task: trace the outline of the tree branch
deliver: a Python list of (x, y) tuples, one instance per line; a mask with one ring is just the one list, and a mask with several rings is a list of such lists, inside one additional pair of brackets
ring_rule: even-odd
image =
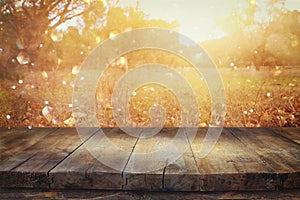
[[(61, 3), (61, 0), (57, 0), (57, 1), (52, 2), (51, 6), (49, 5), (49, 6), (47, 6), (48, 7), (48, 11), (51, 12), (53, 9), (56, 8), (57, 5), (60, 3)], [(70, 1), (70, 0), (69, 0)], [(44, 5), (44, 4), (43, 5)], [(45, 6), (46, 6), (46, 5)]]
[[(65, 15), (67, 12), (67, 10), (71, 3), (71, 0), (68, 0), (66, 5), (64, 7), (63, 11), (61, 12), (58, 11), (57, 15), (50, 19), (50, 23), (49, 24), (56, 20), (58, 18), (60, 18), (58, 22), (57, 22), (58, 24), (63, 22), (61, 20), (64, 14)], [(75, 10), (76, 9), (72, 9), (68, 12), (71, 12)], [(58, 5), (57, 3), (56, 6)], [(52, 8), (53, 9), (56, 7)]]
[(92, 10), (90, 6), (89, 8), (75, 14), (70, 14), (79, 8), (73, 8), (70, 10), (68, 10), (69, 5), (70, 7), (71, 1), (68, 1), (68, 4), (66, 4), (63, 11), (53, 18), (52, 18), (50, 23), (51, 23), (57, 19), (59, 16), (59, 20), (51, 27), (55, 28), (59, 26), (61, 24), (76, 17), (83, 15), (86, 12), (88, 12)]
[(22, 10), (23, 10), (27, 18), (28, 17), (31, 21), (32, 19), (32, 17), (28, 10), (24, 5), (24, 1), (22, 5)]

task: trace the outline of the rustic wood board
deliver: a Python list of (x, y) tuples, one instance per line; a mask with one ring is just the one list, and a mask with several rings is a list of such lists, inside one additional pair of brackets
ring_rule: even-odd
[(156, 200), (154, 199), (163, 200), (170, 200), (168, 199), (177, 200), (197, 200), (220, 199), (231, 199), (242, 200), (257, 199), (272, 200), (276, 199), (281, 200), (289, 199), (293, 200), (300, 199), (300, 190), (274, 191), (252, 191), (244, 192), (246, 191), (234, 192), (233, 191), (227, 192), (160, 192), (134, 191), (114, 191), (92, 190), (48, 190), (26, 189), (4, 189), (0, 191), (0, 200), (9, 200), (13, 199), (24, 200), (39, 199), (48, 200), (80, 199), (80, 200), (84, 199), (99, 200), (97, 199), (106, 200), (116, 199), (137, 200), (141, 199), (146, 200)]
[(200, 180), (199, 171), (192, 151), (190, 145), (190, 141), (188, 138), (188, 132), (187, 128), (183, 128), (183, 132), (177, 130), (178, 137), (173, 139), (174, 144), (180, 153), (181, 155), (176, 161), (170, 164), (165, 168), (164, 173), (164, 182), (163, 189), (170, 191), (200, 191)]
[[(16, 155), (0, 164), (0, 188), (10, 188), (14, 187), (29, 188), (76, 189), (91, 189), (169, 191), (237, 191), (280, 190), (300, 188), (300, 146), (297, 142), (299, 128), (287, 129), (276, 128), (272, 129), (260, 128), (225, 128), (222, 133), (216, 145), (206, 157), (202, 158), (200, 154), (207, 128), (200, 128), (194, 141), (189, 138), (187, 129), (177, 137), (178, 128), (166, 128), (154, 137), (146, 139), (147, 128), (142, 129), (135, 137), (127, 135), (117, 128), (112, 128), (103, 129), (107, 137), (105, 138), (96, 133), (97, 128), (89, 129), (79, 138), (76, 129), (72, 128), (59, 128), (61, 129), (42, 132), (35, 130), (37, 135), (27, 136), (28, 129), (20, 129), (16, 135), (11, 135), (12, 132), (2, 129), (0, 131), (1, 139), (3, 145), (4, 139), (8, 145), (12, 141), (16, 141), (28, 137), (28, 147), (17, 151)], [(180, 152), (180, 156), (171, 162), (169, 158), (176, 151)], [(142, 171), (145, 166), (151, 168), (159, 166), (155, 171)], [(22, 143), (12, 142), (11, 149), (18, 148)], [(175, 149), (165, 148), (172, 141)], [(121, 154), (116, 153), (115, 146), (122, 150)], [(155, 151), (161, 152), (157, 154), (142, 154)], [(117, 169), (112, 168), (110, 164), (114, 165)], [(0, 152), (1, 156), (5, 154)]]
[[(52, 182), (51, 187), (57, 189), (65, 188), (98, 189), (121, 189), (125, 183), (122, 176), (122, 172), (127, 162), (135, 144), (138, 138), (130, 136), (123, 132), (119, 128), (107, 129), (96, 133), (71, 155), (49, 172)], [(121, 170), (112, 168), (100, 162), (106, 160), (115, 161), (115, 163)], [(123, 151), (119, 154), (115, 152), (115, 147), (121, 148)], [(105, 138), (103, 134), (105, 134)]]
[(295, 142), (299, 144), (300, 144), (300, 129), (297, 129), (293, 127), (286, 127), (284, 128), (272, 128), (272, 132), (273, 131), (279, 134), (284, 137), (286, 137)]
[(218, 141), (210, 153), (206, 156), (200, 155), (207, 129), (199, 129), (198, 133), (194, 141), (191, 145), (200, 174), (201, 182), (200, 191), (206, 191), (251, 190), (276, 190), (277, 180), (272, 177), (272, 170), (261, 161), (258, 156), (251, 151), (245, 150), (244, 145), (233, 136), (228, 130), (223, 130)]
[[(0, 164), (0, 175), (1, 179), (0, 186), (3, 187), (15, 187), (44, 188), (48, 188), (49, 186), (48, 172), (79, 146), (82, 142), (78, 135), (76, 129), (72, 128), (61, 128), (56, 131), (48, 135), (34, 145), (28, 148), (16, 156)], [(87, 133), (86, 137), (90, 137), (87, 135), (91, 135), (94, 133)]]
[(1, 153), (0, 158), (0, 162), (1, 162), (7, 159), (9, 156), (7, 152), (10, 148), (8, 147), (12, 147), (17, 146), (16, 143), (20, 140), (24, 138), (26, 138), (26, 132), (28, 132), (28, 130), (23, 128), (9, 129), (5, 128), (1, 128), (0, 147)]
[[(300, 168), (300, 145), (297, 144), (285, 137), (281, 137), (275, 134), (269, 129), (262, 128), (260, 129), (255, 129), (251, 128), (249, 129), (241, 128), (239, 129), (235, 129), (232, 133), (237, 136), (241, 141), (246, 138), (249, 139), (243, 144), (255, 143), (255, 151), (273, 168), (275, 172), (279, 173), (292, 172), (297, 172)], [(241, 130), (242, 132), (238, 131)]]
[(252, 128), (234, 128), (230, 129), (231, 133), (236, 137), (244, 144), (246, 148), (255, 152), (264, 163), (272, 168), (274, 172), (274, 179), (277, 179), (277, 188), (300, 188), (300, 178), (299, 174), (300, 170), (300, 145), (285, 137), (282, 137), (275, 133), (270, 129), (262, 128), (258, 129)]
[[(124, 189), (129, 190), (164, 190), (164, 169), (169, 163), (167, 156), (173, 153), (170, 148), (167, 148), (170, 143), (170, 140), (175, 136), (177, 132), (177, 128), (163, 128), (160, 132), (153, 136), (149, 137), (140, 137), (128, 162), (123, 173), (124, 177), (126, 181), (126, 185), (124, 185)], [(141, 135), (148, 135), (148, 133), (151, 128), (143, 128)]]
[(41, 139), (55, 130), (55, 128), (35, 128), (32, 130), (27, 129), (23, 128), (20, 128), (16, 129), (2, 129), (2, 131), (0, 131), (0, 163), (14, 156), (22, 151), (27, 148), (31, 146)]

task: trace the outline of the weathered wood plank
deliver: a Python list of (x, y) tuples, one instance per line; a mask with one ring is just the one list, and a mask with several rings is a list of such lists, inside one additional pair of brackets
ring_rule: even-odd
[(300, 128), (288, 127), (284, 127), (286, 128), (272, 128), (272, 131), (274, 131), (284, 137), (288, 138), (293, 141), (299, 144), (300, 144)]
[(130, 200), (145, 199), (143, 200), (149, 199), (153, 200), (157, 199), (159, 200), (163, 199), (186, 200), (193, 200), (222, 199), (240, 199), (238, 200), (259, 199), (272, 200), (276, 199), (280, 200), (291, 199), (300, 199), (300, 190), (275, 191), (271, 191), (237, 192), (232, 191), (228, 192), (158, 192), (136, 191), (113, 191), (91, 190), (49, 190), (25, 189), (3, 189), (0, 193), (0, 200), (7, 200), (16, 199), (20, 200), (41, 199), (61, 200), (68, 199), (81, 199), (100, 200), (123, 199)]
[[(48, 188), (49, 186), (48, 172), (79, 146), (82, 142), (78, 135), (76, 129), (72, 128), (61, 128), (51, 134), (46, 136), (43, 140), (41, 140), (34, 145), (28, 148), (16, 156), (0, 164), (0, 176), (1, 178), (0, 187), (25, 187), (44, 188)], [(94, 133), (87, 131), (86, 136), (87, 138)]]
[[(289, 173), (280, 174), (280, 177), (282, 185), (279, 187), (288, 188), (295, 188), (300, 187), (300, 170), (297, 170), (297, 172), (291, 172), (293, 173), (287, 172)], [(282, 128), (272, 128), (271, 130), (277, 134), (279, 134), (279, 135), (289, 139), (294, 142), (300, 145), (300, 130), (299, 128), (289, 127), (286, 127)], [(300, 154), (299, 150), (298, 152), (298, 156)], [(298, 164), (299, 165), (300, 165), (299, 161)]]
[(242, 144), (226, 130), (223, 130), (221, 135), (218, 141), (210, 153), (205, 157), (200, 154), (204, 139), (207, 129), (200, 129), (194, 141), (191, 145), (200, 173), (201, 182), (200, 191), (226, 191), (231, 190), (235, 191), (248, 190), (275, 190), (278, 183), (275, 177), (272, 176), (273, 173), (271, 169), (262, 162), (257, 155), (250, 151), (245, 151), (244, 144)]
[[(224, 191), (293, 189), (300, 188), (300, 146), (297, 142), (299, 129), (295, 128), (291, 129), (239, 128), (229, 128), (224, 129), (215, 147), (206, 157), (202, 158), (200, 154), (207, 128), (200, 128), (195, 139), (192, 143), (187, 136), (188, 128), (185, 132), (177, 134), (178, 128), (163, 129), (159, 134), (147, 139), (147, 127), (138, 134), (140, 138), (130, 136), (117, 129), (105, 129), (106, 138), (99, 134), (95, 134), (96, 128), (81, 135), (84, 142), (84, 146), (75, 129), (65, 129), (61, 128), (51, 133), (36, 133), (46, 135), (37, 140), (38, 136), (24, 136), (31, 130), (25, 129), (21, 130), (15, 135), (6, 130), (0, 130), (0, 135), (8, 138), (1, 137), (0, 141), (13, 141), (28, 137), (29, 142), (33, 139), (33, 144), (22, 150), (18, 150), (18, 154), (0, 164), (0, 187), (16, 187), (39, 188), (74, 189), (150, 190), (185, 191)], [(116, 147), (123, 150), (116, 153)], [(171, 160), (176, 155), (179, 159)], [(155, 171), (148, 170), (154, 167)], [(186, 148), (191, 142), (191, 147)]]
[[(104, 130), (104, 133), (98, 132), (86, 142), (70, 156), (49, 172), (53, 182), (50, 187), (58, 189), (64, 188), (97, 189), (121, 189), (124, 184), (124, 180), (122, 176), (122, 172), (128, 160), (134, 146), (138, 138), (130, 136), (123, 132), (118, 127), (113, 129), (108, 129)], [(109, 167), (111, 163), (116, 169), (110, 167)], [(119, 147), (123, 151), (117, 151)], [(105, 138), (103, 134), (107, 136)]]
[[(157, 134), (151, 137), (145, 137), (143, 136), (151, 135), (152, 129), (144, 128), (140, 138), (137, 143), (126, 167), (124, 171), (124, 177), (126, 180), (126, 184), (123, 189), (130, 190), (160, 190), (171, 189), (173, 186), (177, 188), (181, 185), (183, 190), (194, 190), (195, 186), (196, 178), (189, 183), (182, 183), (188, 178), (183, 175), (184, 171), (188, 170), (196, 173), (197, 167), (192, 165), (192, 161), (191, 154), (188, 153), (182, 157), (181, 155), (184, 151), (183, 147), (184, 147), (183, 143), (189, 145), (184, 131), (177, 134), (178, 128), (164, 128)], [(169, 173), (177, 171), (177, 176), (170, 176), (165, 174), (166, 170)], [(186, 169), (178, 170), (178, 167), (184, 165), (184, 163), (190, 165)], [(176, 180), (180, 182), (175, 183)]]
[(275, 134), (269, 129), (262, 128), (258, 129), (234, 128), (236, 129), (230, 129), (233, 135), (235, 135), (245, 146), (245, 148), (249, 148), (253, 151), (257, 153), (262, 161), (273, 169), (277, 177), (278, 184), (278, 188), (300, 188), (300, 179), (299, 175), (300, 169), (300, 146), (287, 138), (278, 136), (279, 135)]
[(190, 146), (190, 142), (187, 135), (188, 130), (184, 127), (183, 132), (178, 131), (179, 137), (174, 138), (173, 142), (176, 147), (181, 155), (176, 161), (170, 164), (165, 168), (164, 173), (164, 182), (163, 189), (170, 191), (200, 191), (200, 184), (199, 171), (193, 154)]
[(18, 140), (22, 139), (28, 130), (23, 128), (9, 129), (5, 128), (1, 128), (0, 147), (1, 152), (0, 159), (1, 162), (8, 158), (7, 157), (5, 154), (5, 150), (6, 151), (10, 148), (7, 146), (14, 144), (14, 141), (18, 141)]
[(163, 173), (166, 166), (171, 163), (169, 159), (178, 152), (172, 152), (177, 150), (170, 146), (170, 139), (174, 138), (177, 132), (177, 128), (165, 128), (155, 135), (150, 137), (144, 137), (142, 136), (152, 135), (153, 128), (143, 128), (141, 135), (127, 164), (123, 174), (126, 181), (126, 185), (124, 185), (124, 189), (129, 190), (163, 190), (164, 188), (163, 179), (164, 181)]
[(14, 133), (18, 134), (18, 132), (19, 132), (23, 133), (28, 131), (28, 129), (22, 128), (15, 128), (11, 129), (11, 128), (9, 129), (4, 127), (0, 127), (0, 131), (1, 137), (0, 139), (1, 143), (5, 140), (5, 137), (10, 135), (13, 136), (15, 136), (10, 134)]
[(31, 146), (41, 139), (55, 130), (55, 128), (35, 128), (32, 130), (27, 129), (23, 128), (19, 128), (17, 129), (3, 129), (0, 133), (0, 163), (10, 158), (19, 153), (25, 149)]
[(297, 172), (300, 168), (300, 145), (293, 142), (287, 138), (278, 136), (268, 129), (263, 128), (257, 129), (250, 129), (240, 128), (235, 130), (231, 132), (238, 137), (242, 142), (244, 139), (244, 144), (247, 145), (250, 143), (255, 143), (256, 145), (253, 150), (255, 150), (260, 156), (267, 163), (273, 168), (275, 172), (279, 173), (292, 172)]

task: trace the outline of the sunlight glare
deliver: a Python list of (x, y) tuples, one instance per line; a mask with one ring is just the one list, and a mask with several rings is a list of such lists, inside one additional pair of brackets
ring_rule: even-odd
[(281, 70), (276, 70), (273, 75), (275, 76), (279, 76), (282, 72)]
[(78, 65), (75, 65), (72, 69), (72, 73), (73, 75), (77, 75), (79, 72)]
[(125, 57), (120, 57), (120, 63), (121, 65), (125, 65), (127, 62)]
[(48, 77), (48, 75), (46, 71), (43, 71), (42, 73), (42, 77), (45, 79), (49, 78)]
[(96, 43), (100, 43), (101, 41), (101, 40), (100, 36), (97, 36), (96, 39)]
[(249, 5), (254, 6), (252, 5), (256, 5), (256, 0), (249, 0)]
[(111, 32), (110, 31), (109, 38), (112, 40), (116, 39), (114, 38), (119, 34), (115, 31)]
[(63, 33), (60, 31), (53, 31), (50, 36), (53, 41), (54, 42), (58, 42), (62, 41), (63, 37)]
[(30, 59), (25, 52), (20, 52), (17, 57), (17, 61), (18, 59), (19, 64), (24, 65), (28, 64), (30, 61)]
[(25, 45), (24, 46), (24, 42), (23, 42), (19, 39), (17, 39), (16, 43), (17, 47), (19, 50), (23, 50)]
[(42, 113), (45, 118), (49, 121), (51, 121), (52, 117), (51, 112), (53, 109), (53, 108), (49, 106), (45, 106), (42, 110)]

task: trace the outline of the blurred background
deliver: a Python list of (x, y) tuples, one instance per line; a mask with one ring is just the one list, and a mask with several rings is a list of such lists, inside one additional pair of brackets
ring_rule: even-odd
[[(192, 39), (205, 49), (218, 68), (222, 76), (227, 98), (227, 110), (225, 126), (248, 127), (267, 127), (300, 126), (300, 120), (300, 4), (298, 0), (229, 0), (225, 2), (220, 0), (200, 1), (167, 0), (163, 1), (155, 0), (106, 0), (0, 0), (0, 127), (7, 127), (54, 127), (76, 126), (72, 112), (73, 102), (72, 96), (76, 77), (85, 58), (104, 41), (113, 38), (120, 33), (139, 28), (156, 27), (178, 31)], [(213, 126), (210, 121), (211, 111), (211, 98), (204, 78), (186, 61), (180, 57), (165, 51), (148, 49), (131, 52), (121, 56), (110, 64), (98, 84), (95, 96), (99, 126), (104, 127), (116, 127), (112, 114), (111, 96), (117, 80), (132, 69), (142, 64), (157, 63), (168, 65), (182, 75), (191, 85), (197, 96), (200, 122), (199, 126), (204, 127)], [(176, 96), (167, 88), (154, 84), (150, 84), (139, 88), (131, 94), (129, 101), (131, 117), (136, 126), (148, 126), (151, 120), (148, 112), (150, 107), (158, 103), (166, 109), (165, 127), (179, 126), (181, 109)]]

